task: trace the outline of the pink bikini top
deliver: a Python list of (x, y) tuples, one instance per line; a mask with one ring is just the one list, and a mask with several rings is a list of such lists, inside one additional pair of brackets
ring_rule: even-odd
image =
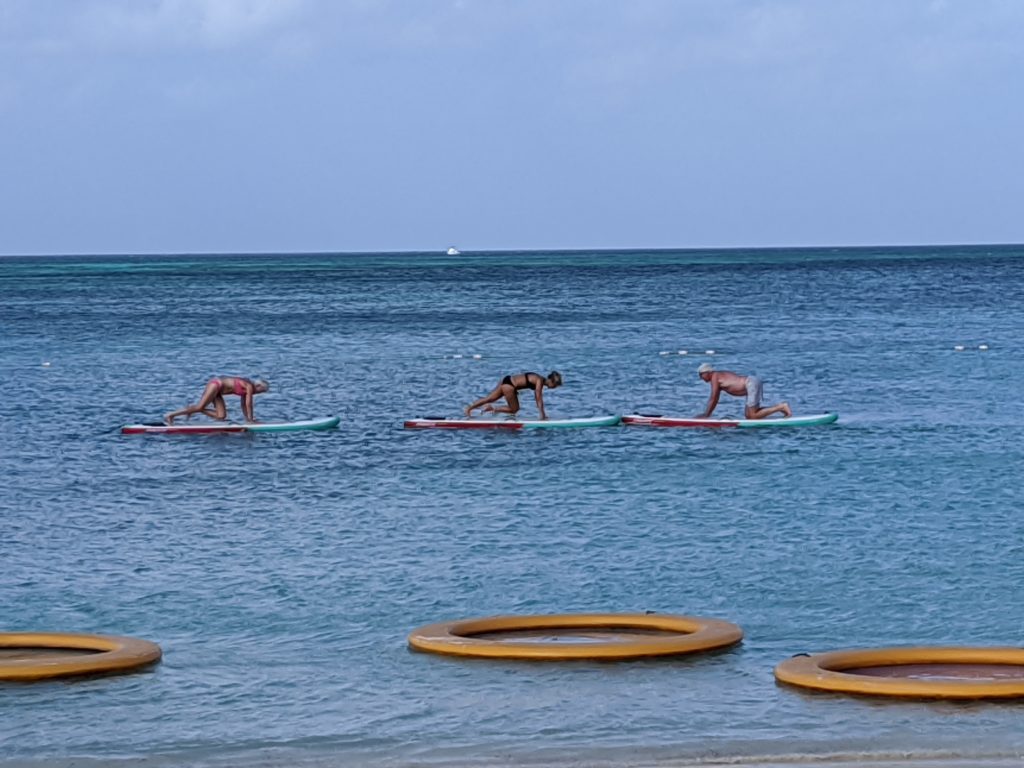
[[(231, 377), (233, 382), (232, 393), (236, 395), (241, 396), (245, 394), (245, 386), (242, 379), (238, 377)], [(217, 380), (223, 390), (224, 384), (224, 379), (222, 378)]]

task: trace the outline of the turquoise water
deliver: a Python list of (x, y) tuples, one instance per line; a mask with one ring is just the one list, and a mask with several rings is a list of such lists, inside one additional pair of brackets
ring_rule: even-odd
[[(1021, 515), (1024, 247), (658, 252), (97, 257), (0, 259), (0, 455), (3, 461), (0, 629), (128, 634), (158, 641), (164, 662), (140, 675), (0, 687), (0, 764), (152, 759), (177, 764), (338, 764), (610, 762), (730, 760), (857, 755), (1001, 757), (1024, 753), (1020, 703), (899, 702), (814, 694), (775, 685), (771, 668), (794, 653), (891, 644), (1021, 644), (1024, 522)], [(436, 620), (503, 613), (648, 610), (723, 618), (745, 628), (744, 645), (708, 656), (623, 663), (539, 664), (461, 660), (411, 653), (404, 643), (410, 629)], [(840, 412), (840, 423), (825, 428), (733, 432), (616, 428), (518, 433), (404, 431), (402, 418), (454, 414), (511, 371), (560, 369), (566, 386), (545, 396), (551, 418), (649, 411), (694, 415), (708, 396), (695, 367), (707, 360), (764, 378), (766, 400), (788, 399), (796, 413)], [(341, 429), (327, 433), (166, 437), (120, 435), (120, 424), (153, 419), (198, 397), (208, 376), (234, 373), (267, 376), (274, 390), (256, 399), (256, 415), (266, 420), (341, 415)], [(730, 398), (717, 413), (736, 416), (742, 405)]]

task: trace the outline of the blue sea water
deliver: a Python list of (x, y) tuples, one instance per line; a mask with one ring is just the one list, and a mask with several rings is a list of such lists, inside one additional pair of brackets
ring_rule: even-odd
[[(0, 260), (0, 629), (125, 634), (160, 642), (164, 661), (141, 674), (33, 684), (0, 684), (0, 765), (139, 762), (156, 765), (334, 765), (705, 762), (844, 758), (1010, 758), (1024, 754), (1024, 711), (1019, 703), (898, 701), (815, 694), (775, 684), (771, 669), (792, 654), (847, 647), (930, 644), (1020, 645), (1024, 627), (1021, 404), (1024, 247), (621, 252), (9, 258)], [(711, 655), (621, 663), (533, 663), (460, 660), (408, 651), (407, 632), (435, 620), (496, 614), (647, 610), (722, 618), (744, 627), (743, 645)], [(552, 418), (654, 410), (692, 416), (708, 397), (695, 369), (704, 360), (764, 379), (767, 402), (787, 399), (797, 413), (840, 412), (836, 426), (785, 431), (705, 431), (614, 428), (516, 433), (407, 431), (404, 417), (456, 413), (510, 372), (561, 370), (566, 386), (545, 395)], [(341, 415), (341, 429), (325, 433), (170, 437), (120, 435), (123, 423), (152, 420), (197, 398), (211, 374), (267, 376), (274, 389), (256, 399), (256, 417), (269, 420)], [(728, 397), (718, 413), (737, 416), (742, 404)]]

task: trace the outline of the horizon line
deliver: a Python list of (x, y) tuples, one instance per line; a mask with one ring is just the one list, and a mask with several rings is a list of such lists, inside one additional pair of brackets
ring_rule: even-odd
[[(950, 243), (889, 243), (846, 245), (827, 244), (823, 245), (718, 246), (644, 247), (578, 247), (556, 248), (488, 248), (459, 250), (459, 255), (535, 252), (560, 253), (608, 253), (742, 251), (865, 250), (892, 248), (973, 248), (988, 247), (999, 248), (1024, 247), (1023, 242), (954, 242)], [(299, 255), (305, 256), (382, 255), (413, 255), (420, 254), (447, 255), (447, 249), (426, 249), (372, 250), (222, 251), (165, 251), (55, 252), (21, 253), (0, 253), (0, 258), (118, 257), (199, 257)]]

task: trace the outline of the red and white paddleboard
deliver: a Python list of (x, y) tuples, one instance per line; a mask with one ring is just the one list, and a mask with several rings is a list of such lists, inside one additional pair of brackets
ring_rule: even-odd
[(620, 417), (616, 415), (585, 418), (536, 420), (521, 420), (509, 418), (454, 418), (432, 417), (412, 419), (404, 421), (405, 428), (424, 429), (503, 429), (508, 430), (574, 428), (612, 426), (619, 423)]
[(677, 427), (740, 428), (762, 428), (816, 426), (834, 423), (838, 418), (838, 413), (825, 413), (816, 415), (758, 419), (715, 419), (676, 417), (641, 414), (626, 415), (622, 417), (623, 424), (636, 426)]

